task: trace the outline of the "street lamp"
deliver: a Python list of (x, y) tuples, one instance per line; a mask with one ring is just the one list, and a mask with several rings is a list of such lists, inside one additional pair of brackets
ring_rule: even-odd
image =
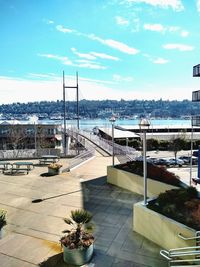
[(144, 203), (143, 203), (145, 207), (148, 203), (147, 202), (147, 170), (146, 153), (146, 130), (149, 128), (150, 124), (149, 120), (145, 118), (144, 118), (142, 119), (141, 119), (139, 123), (139, 128), (140, 126), (141, 131), (143, 131), (143, 170), (144, 186)]
[(114, 148), (114, 124), (116, 120), (114, 116), (112, 116), (109, 121), (112, 123), (112, 165), (114, 168), (114, 153), (115, 155), (114, 151), (115, 153)]

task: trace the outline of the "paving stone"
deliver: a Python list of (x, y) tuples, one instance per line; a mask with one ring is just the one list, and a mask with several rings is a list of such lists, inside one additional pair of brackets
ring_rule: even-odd
[[(106, 184), (106, 166), (111, 164), (111, 158), (96, 157), (87, 163), (75, 169), (71, 172), (52, 177), (41, 177), (40, 174), (47, 172), (47, 167), (37, 167), (27, 175), (12, 176), (0, 174), (0, 208), (7, 209), (8, 224), (5, 228), (8, 234), (0, 241), (0, 267), (29, 267), (38, 266), (39, 263), (46, 267), (65, 267), (70, 266), (63, 262), (59, 244), (59, 240), (63, 230), (67, 227), (62, 218), (69, 216), (71, 210), (84, 207), (92, 212), (95, 225), (95, 252), (91, 262), (83, 267), (109, 267), (113, 266), (142, 267), (163, 267), (167, 266), (166, 262), (161, 259), (159, 255), (159, 248), (154, 246), (151, 242), (146, 241), (142, 236), (135, 234), (132, 230), (133, 204), (143, 197), (112, 185)], [(31, 203), (35, 199), (45, 199), (39, 203)], [(68, 161), (64, 158), (63, 165)], [(72, 192), (79, 190), (79, 192)]]

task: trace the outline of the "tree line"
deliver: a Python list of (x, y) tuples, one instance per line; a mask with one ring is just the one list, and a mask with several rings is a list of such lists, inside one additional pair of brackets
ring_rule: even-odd
[[(79, 101), (79, 115), (88, 118), (109, 117), (112, 112), (122, 117), (139, 115), (137, 116), (145, 115), (149, 115), (153, 117), (169, 118), (179, 118), (182, 116), (187, 116), (196, 115), (200, 114), (200, 107), (199, 103), (194, 103), (189, 100), (184, 100), (180, 101), (176, 100), (171, 101), (167, 100), (124, 100), (122, 99), (118, 101), (116, 100), (86, 100), (84, 99)], [(55, 101), (45, 101), (24, 103), (20, 103), (6, 104), (0, 105), (0, 113), (4, 115), (37, 114), (44, 114), (44, 113), (48, 116), (55, 114), (63, 114), (64, 104), (62, 100)], [(75, 116), (77, 107), (76, 105), (76, 101), (66, 101), (66, 111), (69, 116)]]

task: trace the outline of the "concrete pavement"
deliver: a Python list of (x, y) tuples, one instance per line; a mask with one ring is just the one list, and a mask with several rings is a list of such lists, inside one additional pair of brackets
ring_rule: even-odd
[[(4, 230), (4, 238), (0, 240), (0, 267), (31, 267), (35, 266), (58, 267), (70, 266), (63, 262), (59, 240), (62, 235), (62, 230), (66, 229), (66, 225), (63, 220), (63, 217), (67, 217), (72, 209), (84, 208), (92, 212), (95, 225), (95, 253), (90, 264), (86, 265), (93, 267), (112, 267), (116, 266), (139, 267), (164, 267), (168, 265), (159, 255), (159, 247), (136, 233), (132, 231), (132, 212), (133, 203), (140, 201), (142, 196), (121, 189), (106, 183), (106, 173), (107, 165), (111, 164), (111, 157), (102, 157), (97, 153), (95, 157), (68, 173), (64, 173), (55, 176), (47, 177), (40, 175), (47, 172), (47, 167), (36, 166), (28, 175), (8, 175), (0, 174), (0, 207), (7, 210), (7, 219), (8, 223)], [(61, 159), (64, 169), (68, 164), (68, 159)], [(41, 200), (37, 202), (34, 204), (34, 200)]]

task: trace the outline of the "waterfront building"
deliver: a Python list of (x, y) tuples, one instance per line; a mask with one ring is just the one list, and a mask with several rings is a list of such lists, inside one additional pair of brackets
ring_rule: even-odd
[(21, 149), (27, 149), (48, 148), (61, 149), (62, 135), (62, 130), (60, 124), (22, 124), (18, 121), (5, 121), (0, 124), (0, 150)]
[[(147, 139), (154, 139), (166, 141), (169, 141), (175, 138), (177, 138), (183, 136), (186, 140), (190, 140), (191, 138), (191, 133), (193, 130), (193, 141), (199, 140), (200, 138), (200, 128), (198, 127), (194, 127), (182, 125), (172, 125), (168, 126), (164, 125), (153, 125), (151, 124), (149, 128), (147, 130)], [(124, 131), (116, 129), (114, 131), (115, 140), (118, 139), (139, 139), (141, 131), (138, 125), (132, 125), (130, 126), (125, 126), (126, 131)], [(106, 139), (111, 139), (112, 134), (110, 129), (101, 127), (103, 128), (99, 128), (99, 135)]]

